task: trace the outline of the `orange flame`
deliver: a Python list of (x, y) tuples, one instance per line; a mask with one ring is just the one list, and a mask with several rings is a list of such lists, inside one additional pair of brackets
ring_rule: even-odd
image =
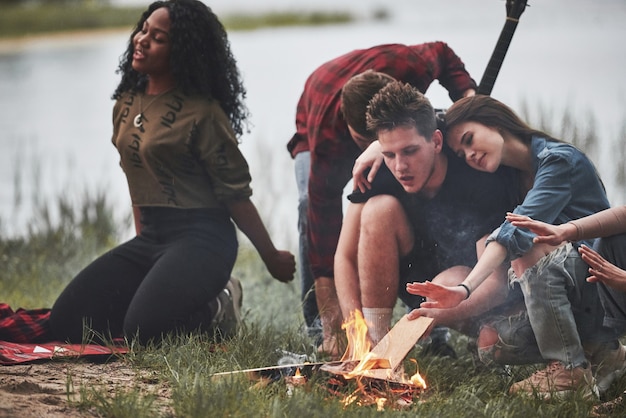
[[(358, 361), (358, 364), (350, 371), (344, 374), (344, 378), (359, 378), (367, 375), (368, 370), (381, 368), (381, 360), (375, 357), (371, 350), (372, 346), (371, 341), (368, 336), (368, 329), (367, 324), (360, 310), (356, 310), (351, 313), (349, 318), (342, 324), (342, 329), (346, 331), (347, 341), (347, 347), (341, 361)], [(408, 379), (403, 372), (399, 374), (390, 369), (387, 377), (401, 383), (424, 389), (426, 389), (426, 383), (418, 371)], [(417, 369), (417, 361), (410, 359), (415, 363)]]
[(340, 361), (348, 361), (361, 360), (371, 351), (371, 342), (367, 336), (368, 328), (366, 323), (360, 310), (351, 311), (350, 317), (342, 324), (342, 329), (346, 331), (347, 339), (347, 347), (345, 352)]
[(295, 387), (302, 386), (306, 384), (307, 380), (306, 376), (302, 375), (300, 368), (297, 368), (293, 376), (287, 376), (285, 377), (285, 381), (287, 384), (288, 389), (288, 393), (292, 393), (292, 392)]
[[(426, 389), (427, 387), (426, 382), (420, 374), (418, 370), (416, 370), (416, 373), (412, 376), (409, 379), (411, 383), (415, 386), (421, 387), (422, 389)], [(410, 361), (415, 363), (416, 365), (416, 369), (418, 368), (417, 361), (414, 359), (410, 359)]]
[(349, 317), (342, 325), (342, 329), (346, 331), (347, 341), (347, 347), (341, 361), (359, 361), (354, 369), (345, 375), (346, 378), (353, 378), (360, 375), (365, 371), (376, 367), (376, 360), (371, 352), (372, 345), (368, 335), (368, 326), (360, 310), (354, 310)]

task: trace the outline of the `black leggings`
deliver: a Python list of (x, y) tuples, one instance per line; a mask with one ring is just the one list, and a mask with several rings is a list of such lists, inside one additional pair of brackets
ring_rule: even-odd
[(190, 331), (210, 325), (212, 315), (208, 305), (227, 284), (236, 258), (238, 246), (234, 226), (225, 211), (209, 209), (182, 209), (149, 207), (141, 209), (142, 233), (98, 258), (78, 274), (63, 291), (52, 308), (50, 323), (54, 339), (79, 343), (83, 340), (83, 324), (105, 338), (124, 336), (130, 338), (138, 337), (140, 343), (144, 344), (172, 331)]

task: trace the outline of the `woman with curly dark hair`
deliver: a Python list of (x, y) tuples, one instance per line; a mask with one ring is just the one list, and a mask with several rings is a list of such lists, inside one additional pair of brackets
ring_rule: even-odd
[(138, 339), (139, 343), (157, 342), (169, 332), (209, 331), (231, 336), (240, 320), (241, 284), (230, 276), (237, 254), (238, 245), (233, 221), (255, 246), (272, 276), (283, 282), (291, 281), (296, 268), (293, 254), (276, 249), (250, 197), (252, 193), (248, 165), (238, 147), (238, 138), (243, 132), (248, 114), (244, 104), (245, 92), (224, 28), (216, 16), (206, 5), (196, 0), (171, 0), (153, 2), (142, 15), (132, 34), (118, 71), (123, 76), (113, 96), (116, 101), (113, 112), (113, 143), (120, 154), (120, 164), (128, 180), (137, 236), (100, 257), (80, 272), (61, 294), (52, 308), (50, 323), (55, 339), (83, 342), (85, 329), (106, 338), (123, 336)]

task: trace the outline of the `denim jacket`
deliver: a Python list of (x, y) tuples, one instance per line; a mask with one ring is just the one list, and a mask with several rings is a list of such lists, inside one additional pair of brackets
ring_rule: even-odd
[[(606, 209), (609, 205), (604, 186), (593, 163), (579, 150), (570, 144), (550, 141), (536, 136), (531, 140), (532, 160), (535, 177), (533, 186), (526, 195), (522, 203), (514, 209), (514, 213), (525, 215), (544, 222), (557, 225)], [(526, 229), (518, 228), (506, 221), (489, 236), (488, 242), (495, 240), (506, 248), (510, 260), (519, 258), (531, 249), (535, 235)]]

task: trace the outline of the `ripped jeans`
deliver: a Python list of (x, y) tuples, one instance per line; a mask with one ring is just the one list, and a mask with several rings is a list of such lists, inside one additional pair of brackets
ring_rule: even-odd
[(597, 285), (586, 281), (588, 267), (571, 243), (558, 248), (538, 261), (536, 265), (529, 269), (518, 279), (511, 269), (509, 275), (510, 282), (519, 284), (523, 293), (526, 310), (511, 316), (493, 319), (489, 325), (498, 333), (498, 341), (494, 346), (479, 351), (481, 359), (486, 362), (493, 361), (505, 364), (523, 364), (557, 360), (569, 367), (578, 367), (587, 362), (583, 348), (583, 343), (601, 343), (617, 340), (617, 334), (614, 330), (603, 326), (604, 311), (600, 302)]

